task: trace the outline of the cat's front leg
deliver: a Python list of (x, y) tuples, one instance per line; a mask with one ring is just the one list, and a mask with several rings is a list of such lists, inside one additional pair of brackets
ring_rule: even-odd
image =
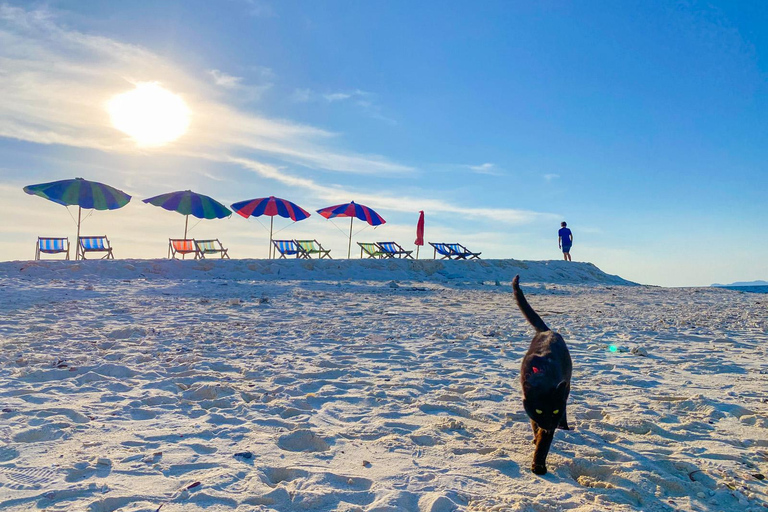
[(539, 428), (535, 435), (535, 448), (532, 466), (532, 472), (538, 475), (544, 475), (547, 473), (546, 460), (553, 438), (555, 430), (546, 430), (541, 428), (536, 425)]

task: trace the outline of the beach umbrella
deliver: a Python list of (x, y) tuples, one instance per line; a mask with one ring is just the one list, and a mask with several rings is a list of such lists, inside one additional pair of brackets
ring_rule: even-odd
[[(118, 209), (126, 205), (132, 197), (120, 190), (104, 184), (79, 178), (78, 178), (26, 186), (23, 190), (30, 195), (36, 195), (65, 206), (78, 206), (77, 239), (79, 244), (82, 209), (109, 210)], [(80, 256), (76, 250), (76, 260)]]
[(192, 215), (197, 218), (206, 219), (224, 218), (230, 216), (232, 213), (228, 208), (211, 197), (187, 190), (163, 194), (143, 200), (143, 202), (164, 208), (170, 211), (175, 211), (185, 216), (185, 222), (184, 239), (187, 239), (188, 217)]
[(272, 196), (266, 198), (259, 198), (233, 203), (231, 206), (234, 211), (245, 218), (252, 216), (257, 217), (263, 215), (271, 216), (270, 226), (269, 258), (272, 258), (273, 248), (272, 240), (274, 216), (278, 215), (284, 218), (289, 218), (296, 222), (303, 220), (309, 217), (310, 213), (306, 211), (294, 203), (283, 199)]
[(418, 259), (419, 250), (420, 246), (424, 246), (424, 211), (420, 211), (419, 218), (417, 224), (415, 245), (417, 246), (417, 252), (416, 259)]
[(353, 202), (327, 207), (316, 211), (327, 219), (338, 217), (350, 217), (350, 231), (349, 238), (348, 259), (351, 255), (352, 228), (354, 217), (364, 221), (373, 226), (378, 226), (386, 222), (380, 215), (370, 208)]

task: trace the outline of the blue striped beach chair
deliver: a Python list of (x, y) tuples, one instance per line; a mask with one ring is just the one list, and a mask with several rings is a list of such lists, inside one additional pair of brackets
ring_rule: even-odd
[(454, 253), (449, 246), (445, 243), (435, 243), (429, 242), (429, 244), (433, 246), (434, 250), (434, 259), (437, 259), (437, 254), (441, 254), (441, 259), (451, 259)]
[(394, 242), (377, 242), (376, 244), (380, 250), (383, 254), (385, 258), (409, 258), (413, 259), (412, 255), (411, 255), (413, 251), (408, 251), (404, 249), (398, 244)]
[(69, 243), (68, 238), (48, 237), (38, 237), (35, 253), (35, 260), (40, 260), (42, 254), (58, 254), (62, 253), (65, 254), (65, 260), (70, 260), (69, 249)]
[(79, 253), (80, 258), (84, 260), (86, 259), (86, 253), (91, 253), (96, 252), (105, 254), (99, 259), (114, 259), (110, 243), (106, 235), (102, 236), (80, 236), (77, 249)]
[(294, 256), (297, 258), (307, 258), (309, 257), (300, 245), (293, 240), (272, 240), (275, 249), (280, 253), (279, 259), (285, 259), (289, 256)]
[(204, 259), (206, 254), (220, 254), (221, 259), (225, 258), (230, 259), (227, 253), (228, 249), (224, 248), (220, 241), (218, 239), (200, 240), (195, 239), (194, 243), (197, 249), (197, 257)]
[(464, 246), (458, 243), (453, 243), (449, 244), (445, 244), (455, 253), (457, 259), (479, 259), (480, 252), (475, 253), (470, 251)]

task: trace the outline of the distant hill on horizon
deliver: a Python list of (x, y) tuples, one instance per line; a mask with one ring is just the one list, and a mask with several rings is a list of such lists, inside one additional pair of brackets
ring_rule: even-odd
[(715, 283), (710, 286), (717, 287), (740, 286), (768, 286), (768, 281), (762, 280), (754, 280), (756, 281), (742, 282), (736, 282), (728, 284), (719, 284)]

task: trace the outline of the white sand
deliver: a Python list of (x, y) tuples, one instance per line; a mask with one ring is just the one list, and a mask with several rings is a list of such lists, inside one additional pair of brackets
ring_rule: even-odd
[[(0, 510), (134, 511), (445, 511), (458, 510), (561, 511), (766, 510), (768, 483), (752, 475), (768, 475), (768, 296), (717, 289), (668, 289), (630, 285), (587, 264), (556, 262), (212, 261), (8, 262), (0, 266)], [(514, 305), (508, 282), (517, 271), (532, 305), (569, 343), (575, 370), (569, 413), (572, 432), (557, 432), (545, 478), (531, 474), (532, 436), (520, 399), (519, 364), (533, 333)]]

